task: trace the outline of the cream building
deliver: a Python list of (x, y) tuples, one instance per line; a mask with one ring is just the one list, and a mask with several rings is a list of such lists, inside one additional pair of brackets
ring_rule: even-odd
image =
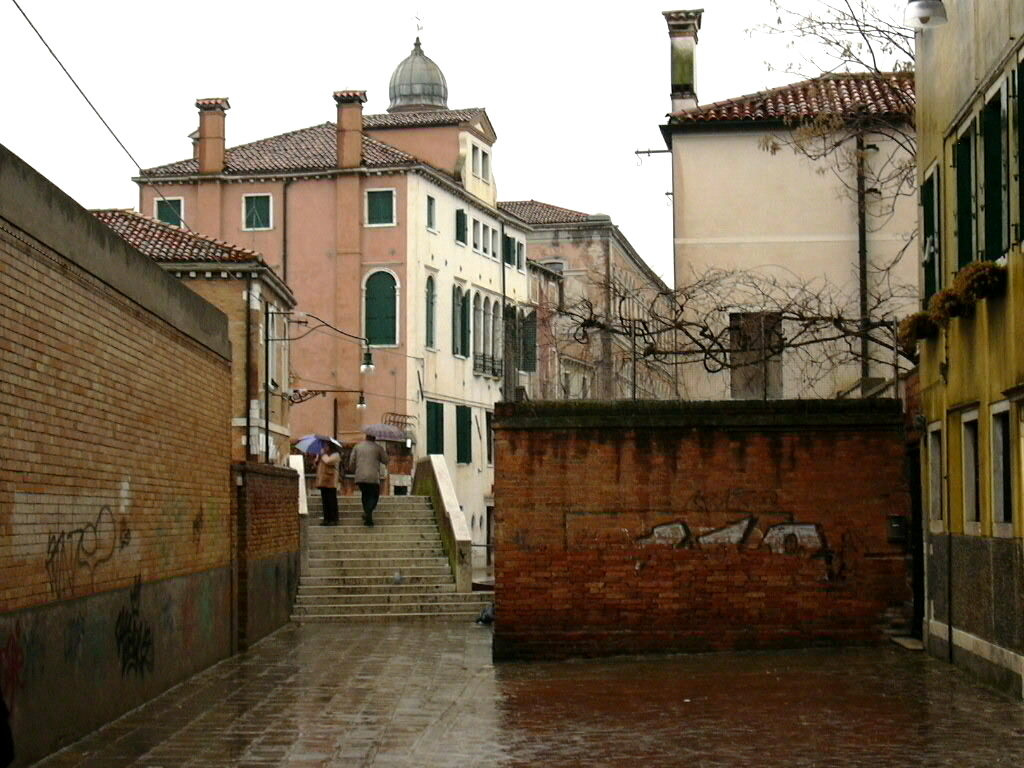
[[(769, 280), (807, 289), (799, 302), (809, 307), (821, 298), (823, 311), (839, 311), (856, 322), (862, 317), (893, 323), (914, 308), (917, 282), (916, 256), (907, 249), (915, 228), (911, 173), (893, 174), (913, 160), (899, 144), (860, 119), (865, 114), (913, 129), (913, 75), (836, 74), (710, 104), (698, 105), (692, 69), (702, 10), (665, 12), (672, 48), (672, 111), (661, 131), (672, 154), (675, 284), (677, 290), (696, 283), (711, 269), (732, 270), (759, 278), (730, 295), (714, 296), (719, 307), (721, 353), (709, 371), (698, 360), (681, 367), (682, 393), (691, 399), (833, 397), (880, 390), (880, 383), (893, 380), (893, 353), (870, 345), (863, 364), (851, 359), (847, 342), (771, 353), (779, 338), (799, 339), (800, 325), (784, 320), (787, 302), (777, 299), (759, 306), (758, 290), (771, 291)], [(799, 126), (820, 125), (834, 119), (834, 132), (823, 134), (825, 141), (841, 141), (839, 151), (817, 160), (791, 146)]]
[[(527, 226), (496, 207), (495, 134), (484, 109), (448, 110), (446, 80), (437, 65), (423, 54), (418, 38), (410, 56), (398, 65), (391, 80), (389, 113), (364, 116), (365, 91), (336, 92), (337, 120), (231, 148), (225, 146), (226, 99), (198, 100), (200, 123), (192, 158), (146, 170), (138, 179), (142, 212), (260, 251), (292, 289), (299, 305), (291, 323), (291, 381), (281, 383), (273, 396), (300, 398), (323, 393), (291, 408), (291, 434), (324, 433), (355, 441), (363, 424), (387, 422), (408, 428), (415, 456), (443, 453), (476, 544), (488, 541), (493, 473), (490, 421), (493, 404), (518, 384), (518, 366), (529, 366), (532, 358), (515, 353), (523, 345), (506, 343), (503, 315), (523, 321), (507, 325), (514, 338), (526, 338), (536, 318), (528, 297), (526, 255)], [(392, 474), (392, 485), (399, 494), (408, 487), (410, 477)], [(372, 353), (373, 372), (360, 373), (365, 351)]]

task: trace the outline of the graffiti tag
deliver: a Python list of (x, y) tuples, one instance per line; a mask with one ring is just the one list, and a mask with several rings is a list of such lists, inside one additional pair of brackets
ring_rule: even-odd
[(136, 577), (136, 581), (130, 592), (128, 605), (123, 607), (120, 611), (115, 624), (115, 639), (123, 677), (133, 674), (141, 678), (154, 670), (154, 651), (152, 627), (140, 612), (141, 590), (141, 577)]
[(49, 535), (45, 565), (51, 589), (58, 599), (73, 594), (79, 569), (87, 570), (91, 578), (99, 565), (110, 560), (114, 553), (118, 538), (117, 527), (111, 507), (105, 505), (100, 508), (95, 520), (79, 527)]

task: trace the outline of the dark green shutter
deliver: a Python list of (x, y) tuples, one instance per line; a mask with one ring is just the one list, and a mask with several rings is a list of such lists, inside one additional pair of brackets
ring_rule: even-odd
[(367, 224), (394, 224), (393, 205), (393, 191), (389, 190), (373, 190), (367, 192)]
[(524, 318), (521, 337), (522, 339), (521, 370), (529, 372), (535, 372), (537, 365), (537, 320), (536, 311), (533, 311)]
[(494, 446), (493, 435), (493, 412), (486, 412), (485, 417), (485, 430), (486, 434), (487, 464), (493, 464), (494, 459), (493, 450)]
[(456, 210), (455, 229), (455, 240), (464, 244), (467, 242), (467, 217), (466, 212), (462, 209)]
[(460, 331), (460, 345), (461, 355), (470, 356), (472, 347), (470, 342), (471, 322), (471, 295), (468, 291), (462, 295), (460, 314), (461, 318)]
[(472, 463), (472, 412), (470, 407), (464, 406), (456, 406), (457, 454), (457, 463), (464, 464)]
[(1017, 239), (1024, 240), (1024, 95), (1022, 91), (1024, 87), (1024, 61), (1018, 65), (1016, 76), (1016, 87), (1017, 125), (1018, 163), (1017, 171), (1018, 179), (1018, 201), (1019, 205)]
[(972, 150), (971, 131), (969, 130), (956, 142), (955, 151), (957, 211), (956, 213), (958, 269), (974, 261), (973, 228), (973, 213), (974, 191), (972, 168)]
[(270, 200), (269, 196), (259, 195), (261, 196), (249, 196), (244, 198), (245, 202), (245, 229), (261, 229), (270, 227)]
[(1003, 139), (1000, 96), (996, 95), (982, 110), (981, 121), (983, 146), (984, 196), (984, 249), (986, 258), (993, 260), (1000, 258), (1003, 253)]
[(435, 344), (435, 287), (434, 278), (431, 276), (427, 278), (426, 291), (426, 345), (433, 348)]
[(171, 200), (159, 199), (156, 203), (156, 211), (158, 220), (170, 225), (180, 227), (182, 224), (182, 218), (181, 214), (182, 200)]
[(452, 352), (456, 355), (461, 354), (461, 349), (460, 345), (461, 337), (460, 333), (461, 303), (461, 289), (457, 286), (453, 286), (452, 297)]
[(370, 345), (391, 345), (396, 343), (396, 286), (394, 278), (386, 272), (375, 272), (366, 282), (365, 301), (366, 335)]
[(427, 196), (427, 208), (426, 212), (427, 216), (427, 227), (432, 230), (436, 229), (436, 203), (434, 198), (430, 196)]
[(443, 404), (439, 402), (427, 401), (426, 405), (427, 411), (427, 450), (428, 454), (444, 454), (444, 427)]
[(924, 256), (923, 261), (924, 283), (924, 304), (926, 308), (930, 298), (938, 289), (938, 244), (936, 238), (935, 193), (936, 195), (935, 175), (928, 178), (922, 186), (921, 191), (922, 219), (923, 223), (923, 241)]

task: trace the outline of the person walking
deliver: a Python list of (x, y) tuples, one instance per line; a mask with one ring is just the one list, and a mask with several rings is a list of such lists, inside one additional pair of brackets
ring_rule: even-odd
[(321, 524), (327, 526), (338, 525), (337, 490), (341, 457), (336, 444), (327, 441), (320, 454), (316, 458), (316, 487), (320, 489), (323, 509), (323, 520)]
[(373, 526), (372, 514), (378, 502), (380, 494), (380, 480), (381, 466), (387, 466), (388, 460), (387, 454), (383, 447), (376, 442), (376, 437), (368, 433), (365, 440), (354, 446), (349, 457), (348, 466), (349, 471), (354, 472), (354, 480), (360, 489), (363, 509), (363, 521), (366, 526)]

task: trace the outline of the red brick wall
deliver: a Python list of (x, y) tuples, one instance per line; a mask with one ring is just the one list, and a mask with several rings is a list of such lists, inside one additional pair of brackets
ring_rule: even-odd
[(888, 515), (908, 513), (899, 409), (894, 403), (862, 402), (810, 403), (505, 403), (497, 408), (495, 492), (496, 658), (548, 657), (662, 650), (710, 650), (871, 641), (878, 638), (883, 613), (906, 600), (906, 564), (902, 548), (888, 543)]

